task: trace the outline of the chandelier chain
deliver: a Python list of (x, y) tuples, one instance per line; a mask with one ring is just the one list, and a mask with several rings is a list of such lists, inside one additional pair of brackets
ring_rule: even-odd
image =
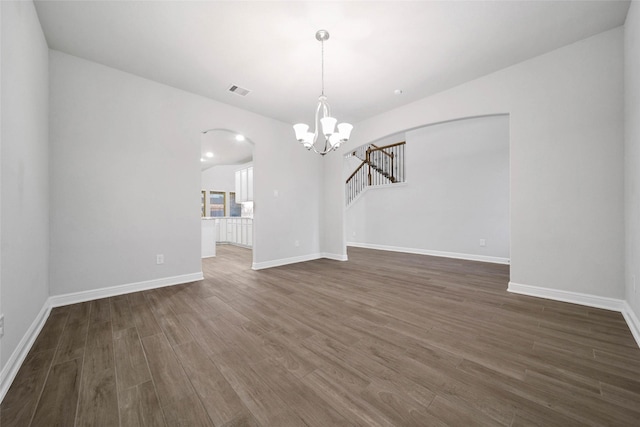
[(321, 71), (322, 91), (321, 93), (324, 97), (324, 40), (321, 40)]

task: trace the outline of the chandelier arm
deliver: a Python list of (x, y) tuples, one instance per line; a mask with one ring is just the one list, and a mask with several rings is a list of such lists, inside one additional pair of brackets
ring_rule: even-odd
[(331, 108), (325, 96), (323, 99), (323, 117), (332, 117), (331, 112)]
[(331, 151), (332, 150), (327, 150), (321, 151), (317, 150), (315, 146), (312, 146), (311, 149), (317, 154), (319, 154), (323, 156), (327, 154), (327, 153)]
[(318, 139), (318, 137), (321, 132), (320, 112), (323, 107), (322, 103), (319, 99), (319, 101), (317, 105), (315, 116), (315, 125), (314, 132), (313, 145), (314, 147)]

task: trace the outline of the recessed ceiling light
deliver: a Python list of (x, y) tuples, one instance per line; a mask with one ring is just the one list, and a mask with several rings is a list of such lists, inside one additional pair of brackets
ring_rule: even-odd
[(203, 158), (201, 158), (200, 161), (203, 162), (206, 160)]
[(245, 141), (245, 137), (243, 135), (239, 134), (235, 136), (236, 141), (242, 142), (240, 141)]
[(396, 95), (400, 95), (404, 92), (400, 89), (396, 89), (395, 91), (394, 89), (394, 94)]
[(206, 155), (206, 157), (210, 158), (214, 157), (214, 153), (212, 152), (207, 152)]

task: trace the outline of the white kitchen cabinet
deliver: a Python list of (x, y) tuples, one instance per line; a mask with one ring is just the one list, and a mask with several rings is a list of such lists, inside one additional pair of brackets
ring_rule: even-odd
[(249, 167), (247, 170), (247, 201), (253, 201), (253, 167)]
[(253, 219), (245, 217), (221, 217), (215, 219), (216, 229), (216, 243), (231, 244), (246, 247), (252, 247), (253, 237)]
[(242, 195), (242, 188), (241, 171), (239, 170), (235, 172), (235, 190), (236, 194), (235, 199), (236, 203), (240, 203), (243, 201), (241, 197)]
[(236, 201), (237, 203), (248, 202), (253, 201), (253, 167), (241, 169), (235, 172), (235, 179)]

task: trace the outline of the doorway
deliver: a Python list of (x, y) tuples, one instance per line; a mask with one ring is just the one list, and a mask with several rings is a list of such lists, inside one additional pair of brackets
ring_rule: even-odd
[(241, 133), (226, 129), (209, 129), (201, 133), (201, 206), (202, 228), (202, 258), (216, 257), (217, 248), (229, 245), (245, 250), (252, 251), (254, 243), (253, 204), (253, 161), (254, 143)]

